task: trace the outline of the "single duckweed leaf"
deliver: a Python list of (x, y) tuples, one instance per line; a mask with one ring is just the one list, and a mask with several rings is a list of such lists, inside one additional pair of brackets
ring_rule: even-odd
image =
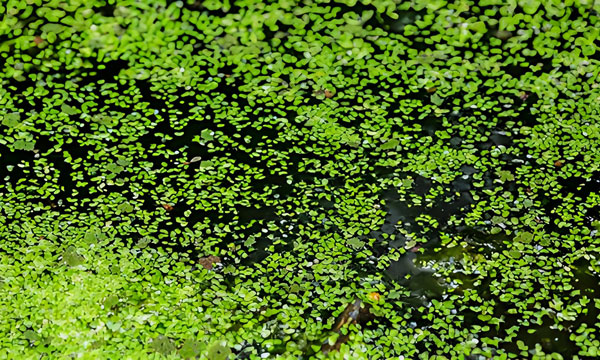
[(380, 146), (381, 151), (382, 150), (386, 150), (395, 149), (399, 144), (399, 140), (395, 139), (390, 139)]
[(244, 242), (244, 246), (248, 247), (249, 248), (253, 246), (256, 242), (256, 240), (253, 236), (249, 236)]
[(204, 129), (201, 133), (202, 138), (206, 141), (210, 141), (214, 139), (214, 133), (212, 130), (208, 129)]
[(525, 231), (524, 232), (520, 232), (515, 238), (516, 243), (517, 242), (530, 243), (533, 239), (534, 235), (532, 233)]
[(214, 164), (213, 162), (208, 160), (203, 160), (205, 161), (201, 161), (200, 166), (202, 168), (209, 168), (214, 166)]
[(440, 97), (437, 93), (433, 93), (431, 96), (431, 99), (432, 103), (438, 106), (442, 105), (444, 101), (444, 99)]
[(69, 115), (75, 115), (79, 113), (79, 109), (78, 111), (76, 108), (69, 105), (63, 103), (61, 106), (61, 111), (66, 114)]
[(46, 23), (48, 24), (44, 24), (40, 29), (41, 30), (44, 32), (49, 32), (60, 33), (63, 29), (64, 28), (61, 24), (53, 23)]
[(522, 255), (520, 251), (518, 250), (510, 250), (508, 253), (509, 256), (513, 258), (517, 259), (521, 258)]
[(143, 249), (147, 247), (151, 242), (151, 239), (147, 237), (142, 237), (136, 242), (135, 246), (141, 249)]

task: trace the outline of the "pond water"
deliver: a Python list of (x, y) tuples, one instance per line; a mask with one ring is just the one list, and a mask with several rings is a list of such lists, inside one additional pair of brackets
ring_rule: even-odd
[[(30, 5), (9, 5), (10, 26), (1, 33), (0, 55), (6, 62), (1, 80), (0, 188), (3, 267), (7, 269), (4, 309), (24, 303), (1, 332), (12, 353), (25, 350), (55, 355), (106, 351), (174, 353), (216, 359), (284, 356), (306, 358), (337, 354), (350, 357), (465, 358), (571, 356), (594, 357), (598, 350), (598, 249), (600, 172), (597, 44), (586, 35), (597, 27), (598, 10), (527, 1), (514, 6), (463, 2), (449, 6), (433, 0), (425, 5), (357, 2), (285, 4), (124, 1), (44, 5), (34, 12)], [(63, 335), (69, 314), (44, 314), (41, 308), (59, 309), (64, 302), (71, 313), (88, 313), (73, 328), (95, 340), (93, 349)], [(554, 40), (558, 33), (570, 33), (574, 41)], [(42, 305), (46, 292), (57, 294), (49, 305)], [(27, 299), (17, 288), (31, 288)]]

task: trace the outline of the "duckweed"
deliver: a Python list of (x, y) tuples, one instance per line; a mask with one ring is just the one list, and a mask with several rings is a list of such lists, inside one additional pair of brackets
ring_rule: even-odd
[[(228, 1), (164, 0), (7, 0), (0, 4), (0, 314), (0, 358), (312, 358), (533, 359), (592, 358), (599, 356), (600, 165), (599, 4), (593, 1), (399, 0)], [(339, 322), (352, 303), (362, 305), (360, 314)]]

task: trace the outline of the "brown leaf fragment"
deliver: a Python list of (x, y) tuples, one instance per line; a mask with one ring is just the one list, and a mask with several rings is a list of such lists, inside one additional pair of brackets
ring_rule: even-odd
[(222, 263), (221, 262), (221, 258), (217, 256), (211, 255), (204, 257), (198, 259), (198, 263), (203, 267), (208, 270), (209, 270), (213, 269), (214, 265)]
[[(338, 317), (332, 331), (338, 334), (342, 328), (351, 324), (358, 324), (367, 322), (373, 320), (374, 317), (367, 307), (361, 307), (362, 302), (357, 297), (354, 302), (348, 305)], [(330, 344), (327, 340), (321, 345), (321, 350), (325, 355), (331, 351), (336, 351), (340, 349), (341, 345), (349, 340), (349, 334), (344, 335), (340, 334), (334, 344)]]

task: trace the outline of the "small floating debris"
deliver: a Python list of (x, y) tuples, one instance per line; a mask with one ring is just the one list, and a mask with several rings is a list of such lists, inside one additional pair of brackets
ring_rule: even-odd
[(204, 257), (198, 259), (198, 263), (203, 267), (208, 270), (212, 270), (214, 266), (221, 263), (221, 258), (217, 256), (211, 255)]
[(197, 156), (188, 161), (183, 162), (184, 165), (188, 165), (195, 162), (201, 161), (203, 159), (199, 156)]

